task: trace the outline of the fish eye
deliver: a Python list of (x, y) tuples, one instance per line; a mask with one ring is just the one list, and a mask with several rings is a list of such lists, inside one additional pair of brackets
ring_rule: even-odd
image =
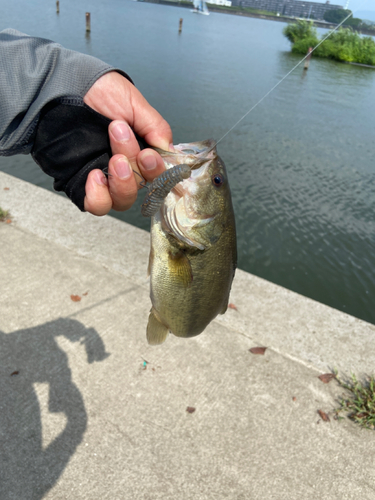
[(224, 181), (224, 179), (222, 175), (218, 174), (214, 174), (212, 177), (212, 181), (215, 187), (221, 187)]

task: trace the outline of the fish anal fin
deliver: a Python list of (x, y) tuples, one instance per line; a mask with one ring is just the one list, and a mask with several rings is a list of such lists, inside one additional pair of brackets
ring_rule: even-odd
[(152, 308), (149, 316), (147, 328), (147, 340), (150, 345), (158, 345), (163, 343), (166, 339), (168, 335), (168, 328), (163, 324), (159, 320), (155, 314), (154, 308)]
[(227, 312), (228, 304), (226, 304), (223, 308), (220, 313), (221, 315), (225, 314), (226, 310)]
[(193, 274), (190, 262), (187, 256), (183, 250), (181, 250), (176, 253), (169, 253), (168, 265), (169, 269), (174, 280), (179, 282), (186, 288), (190, 286), (193, 280)]
[(221, 315), (225, 314), (225, 313), (227, 310), (229, 302), (229, 296), (228, 294), (226, 301), (225, 300), (224, 305), (220, 313)]

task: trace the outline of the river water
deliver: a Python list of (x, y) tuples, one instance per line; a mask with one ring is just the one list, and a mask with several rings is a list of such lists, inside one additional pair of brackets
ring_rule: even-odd
[[(375, 234), (374, 133), (375, 71), (313, 58), (308, 72), (298, 68), (231, 133), (217, 147), (229, 170), (238, 232), (239, 267), (278, 284), (375, 324)], [(122, 0), (103, 2), (99, 0), (60, 0), (60, 14), (56, 15), (55, 2), (43, 0), (36, 3), (25, 0), (0, 1), (0, 28), (13, 27), (26, 33), (52, 39), (69, 48), (96, 56), (128, 72), (147, 99), (171, 124), (175, 143), (213, 138), (217, 140), (297, 63), (299, 58), (291, 54), (289, 43), (282, 35), (283, 23), (214, 13), (209, 16), (192, 15), (188, 9)], [(0, 169), (51, 190), (52, 181), (39, 170), (29, 157), (19, 156), (11, 158), (0, 158)], [(140, 200), (126, 213), (113, 215), (147, 230), (150, 222), (139, 215)], [(91, 11), (92, 31), (88, 37), (85, 33), (85, 11)], [(178, 34), (179, 17), (183, 17), (183, 32)]]

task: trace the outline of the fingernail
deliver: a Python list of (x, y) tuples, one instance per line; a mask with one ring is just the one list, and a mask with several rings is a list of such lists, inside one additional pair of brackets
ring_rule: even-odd
[(104, 186), (108, 185), (108, 182), (106, 176), (100, 171), (96, 171), (94, 175), (94, 179), (96, 183), (100, 186)]
[(118, 123), (111, 128), (111, 132), (117, 142), (126, 142), (130, 139), (131, 135), (129, 126), (125, 123)]
[(150, 171), (156, 168), (157, 164), (157, 161), (153, 154), (149, 154), (142, 157), (141, 162), (142, 166), (145, 170)]
[(130, 166), (127, 160), (126, 160), (124, 156), (123, 158), (119, 158), (115, 163), (114, 168), (117, 175), (121, 180), (124, 180), (130, 177), (132, 173)]

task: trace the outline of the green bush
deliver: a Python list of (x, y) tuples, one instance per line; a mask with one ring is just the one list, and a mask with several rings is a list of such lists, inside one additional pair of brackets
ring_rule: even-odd
[(333, 44), (330, 39), (328, 39), (324, 42), (315, 50), (313, 55), (317, 57), (334, 59), (333, 55), (335, 51), (335, 48)]
[(299, 40), (294, 43), (292, 47), (292, 51), (293, 53), (306, 55), (310, 47), (315, 47), (318, 42), (318, 38), (309, 37), (308, 38), (304, 38)]
[(293, 45), (295, 43), (299, 40), (306, 38), (312, 38), (317, 39), (317, 32), (313, 25), (311, 21), (300, 20), (295, 23), (288, 24), (283, 30), (283, 33)]
[[(340, 28), (338, 31), (332, 32), (328, 39), (323, 42), (314, 52), (313, 55), (318, 57), (329, 58), (344, 62), (353, 62), (371, 65), (375, 65), (375, 41), (370, 37), (362, 37), (350, 28)], [(315, 47), (318, 43), (318, 39), (314, 28), (310, 31), (301, 25), (301, 21), (289, 25), (283, 30), (284, 34), (292, 44), (292, 52), (304, 55), (306, 55), (309, 47)]]

